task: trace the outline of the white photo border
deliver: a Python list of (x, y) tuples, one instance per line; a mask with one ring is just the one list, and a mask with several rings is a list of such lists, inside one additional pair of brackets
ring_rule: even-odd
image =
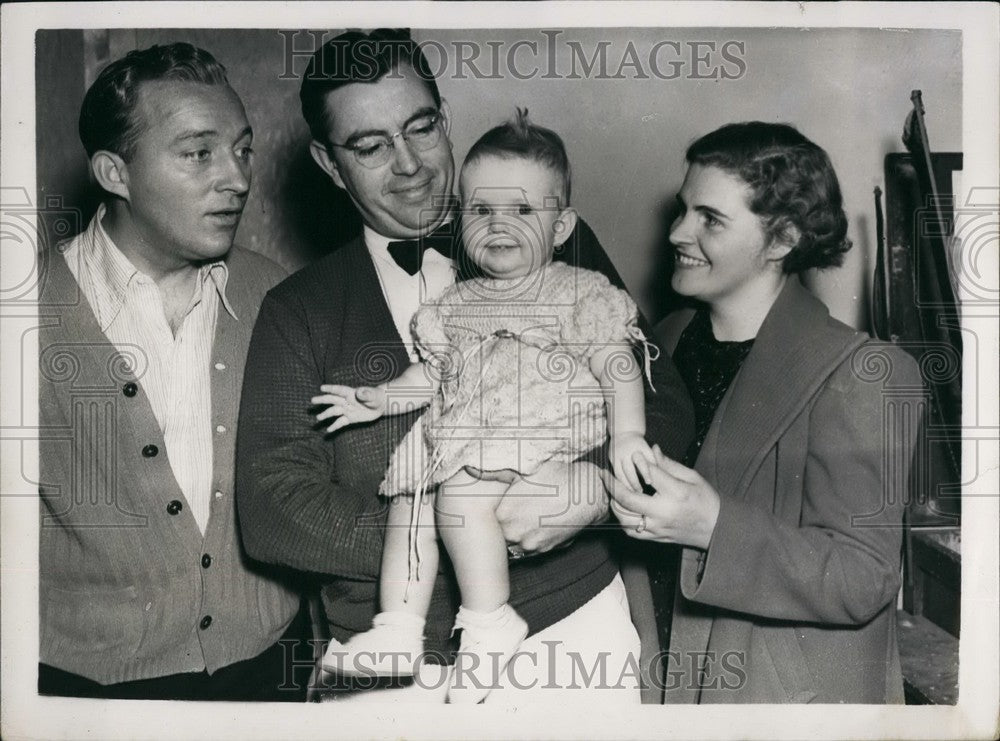
[[(803, 738), (995, 738), (1000, 704), (1000, 599), (998, 593), (1000, 494), (996, 441), (999, 436), (996, 381), (999, 376), (996, 305), (964, 312), (963, 329), (978, 333), (980, 366), (964, 368), (965, 398), (978, 398), (980, 446), (965, 446), (964, 465), (979, 489), (995, 495), (963, 499), (962, 607), (959, 704), (955, 706), (799, 706), (637, 707), (626, 716), (596, 717), (568, 709), (541, 707), (506, 712), (485, 707), (420, 706), (227, 704), (103, 701), (39, 697), (35, 689), (38, 637), (38, 509), (36, 492), (26, 490), (19, 471), (37, 474), (37, 445), (20, 445), (37, 423), (34, 347), (23, 344), (20, 327), (32, 318), (29, 311), (0, 306), (0, 347), (4, 348), (0, 378), (0, 429), (2, 492), (0, 499), (2, 586), (2, 732), (6, 738), (382, 738), (698, 738), (794, 739)], [(962, 31), (964, 168), (960, 204), (973, 186), (997, 188), (999, 72), (998, 6), (990, 3), (713, 3), (686, 2), (390, 3), (158, 3), (45, 3), (3, 6), (0, 72), (2, 79), (0, 186), (35, 193), (34, 37), (40, 28), (297, 28), (407, 26), (416, 28), (640, 26), (944, 28)], [(7, 275), (31, 274), (30, 256), (6, 249), (0, 255)], [(998, 279), (997, 254), (979, 265), (994, 280)]]

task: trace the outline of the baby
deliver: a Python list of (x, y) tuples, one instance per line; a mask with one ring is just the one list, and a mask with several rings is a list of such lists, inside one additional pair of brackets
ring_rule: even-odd
[(336, 418), (329, 431), (404, 411), (414, 403), (431, 406), (395, 451), (379, 493), (388, 496), (407, 495), (390, 507), (380, 574), (380, 607), (372, 628), (342, 645), (333, 643), (323, 661), (325, 669), (349, 674), (363, 652), (375, 662), (366, 673), (413, 674), (423, 649), (423, 630), (439, 560), (433, 523), (453, 563), (462, 598), (454, 627), (463, 629), (456, 664), (470, 669), (477, 681), (452, 681), (448, 698), (453, 704), (482, 701), (527, 634), (527, 623), (511, 608), (506, 543), (495, 512), (509, 484), (472, 477), (466, 466), (488, 471), (508, 469), (527, 476), (548, 460), (571, 462), (610, 439), (610, 458), (616, 472), (637, 488), (636, 455), (653, 462), (645, 434), (643, 377), (632, 351), (633, 342), (655, 351), (637, 327), (637, 308), (629, 296), (598, 273), (551, 261), (554, 251), (572, 234), (578, 216), (569, 206), (570, 170), (562, 139), (552, 131), (532, 124), (521, 109), (516, 120), (488, 131), (471, 149), (461, 170), (462, 240), (479, 276), (456, 284), (415, 314), (411, 328), (422, 362), (411, 365), (397, 379), (378, 387), (322, 386), (314, 402), (328, 406), (316, 416), (320, 421)]

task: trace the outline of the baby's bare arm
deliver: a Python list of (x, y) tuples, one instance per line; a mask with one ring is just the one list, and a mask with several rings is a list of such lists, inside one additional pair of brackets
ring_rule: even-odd
[(592, 354), (590, 361), (591, 370), (600, 381), (606, 403), (610, 444), (610, 459), (616, 474), (637, 490), (641, 488), (635, 466), (637, 459), (644, 459), (651, 464), (653, 460), (651, 449), (645, 439), (645, 402), (642, 373), (634, 360), (629, 346), (625, 344), (601, 347)]
[(437, 380), (424, 364), (419, 362), (412, 364), (396, 379), (376, 387), (354, 387), (339, 385), (325, 384), (320, 387), (322, 394), (312, 398), (311, 403), (326, 407), (316, 415), (317, 422), (335, 418), (327, 429), (329, 433), (346, 426), (374, 420), (386, 415), (398, 415), (429, 404), (438, 386)]
[(634, 361), (629, 344), (603, 346), (590, 355), (590, 369), (600, 382), (608, 411), (608, 427), (610, 436), (633, 433), (643, 436), (646, 430), (645, 423), (643, 377), (638, 365)]

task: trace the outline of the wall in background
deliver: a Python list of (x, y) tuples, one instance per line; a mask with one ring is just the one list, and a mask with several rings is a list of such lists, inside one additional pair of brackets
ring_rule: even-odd
[[(883, 156), (902, 149), (900, 138), (912, 88), (922, 89), (932, 147), (939, 151), (961, 151), (961, 34), (937, 30), (612, 28), (552, 30), (414, 30), (414, 38), (423, 43), (452, 111), (452, 137), (458, 163), (481, 132), (512, 115), (516, 106), (528, 107), (534, 120), (558, 131), (566, 142), (574, 169), (574, 204), (593, 227), (642, 307), (655, 318), (669, 306), (665, 224), (684, 173), (684, 150), (692, 140), (726, 122), (752, 119), (790, 122), (828, 151), (842, 182), (854, 247), (841, 269), (808, 276), (808, 282), (839, 319), (865, 328), (874, 251), (873, 187), (882, 183)], [(210, 50), (228, 69), (231, 82), (244, 101), (255, 132), (254, 187), (237, 241), (293, 269), (335, 248), (360, 227), (350, 202), (320, 174), (308, 155), (308, 132), (298, 110), (298, 78), (318, 40), (339, 32), (296, 33), (261, 30), (142, 29), (103, 31), (39, 31), (38, 36), (38, 180), (40, 194), (57, 194), (89, 218), (97, 199), (87, 182), (86, 159), (74, 131), (86, 83), (102, 65), (131, 49), (182, 39)]]

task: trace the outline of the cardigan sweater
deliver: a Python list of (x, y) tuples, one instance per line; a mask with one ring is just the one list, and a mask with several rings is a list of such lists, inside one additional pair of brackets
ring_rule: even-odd
[[(322, 597), (331, 632), (339, 641), (368, 628), (377, 609), (377, 587), (387, 503), (376, 494), (391, 455), (421, 412), (386, 417), (324, 436), (308, 403), (321, 384), (372, 385), (394, 379), (410, 362), (381, 290), (374, 264), (360, 237), (277, 285), (265, 299), (254, 332), (246, 373), (239, 429), (237, 475), (240, 519), (246, 548), (254, 558), (325, 576)], [(510, 564), (511, 602), (535, 633), (574, 612), (609, 584), (617, 570), (608, 547), (608, 529), (584, 531), (568, 546)], [(693, 433), (693, 413), (683, 383), (665, 352), (651, 367), (656, 393), (647, 393), (647, 438), (673, 454), (683, 453)], [(447, 660), (450, 634), (457, 605), (457, 586), (444, 551), (425, 634), (432, 659)], [(571, 238), (559, 257), (583, 268), (601, 270), (620, 288), (623, 284), (590, 230), (584, 224), (581, 239)], [(651, 337), (649, 326), (640, 318), (640, 328)]]
[(210, 517), (203, 537), (172, 472), (163, 436), (141, 384), (144, 358), (140, 347), (131, 355), (122, 354), (104, 334), (58, 248), (41, 253), (40, 324), (40, 662), (107, 684), (220, 668), (259, 655), (279, 639), (299, 609), (300, 597), (270, 570), (250, 563), (240, 547), (234, 508), (235, 433), (246, 353), (257, 310), (266, 290), (283, 276), (279, 267), (262, 256), (234, 247), (225, 259), (229, 270), (227, 297), (237, 318), (220, 310), (216, 324), (212, 362), (213, 488)]
[[(902, 515), (908, 493), (908, 480), (925, 398), (917, 364), (900, 348), (873, 340), (831, 318), (825, 306), (791, 277), (765, 320), (748, 355), (717, 410), (695, 467), (721, 496), (721, 510), (707, 551), (683, 549), (666, 673), (666, 702), (718, 703), (755, 702), (881, 703), (902, 701), (902, 682), (896, 639), (895, 599), (899, 588)], [(675, 339), (691, 314), (684, 315), (664, 327)]]

